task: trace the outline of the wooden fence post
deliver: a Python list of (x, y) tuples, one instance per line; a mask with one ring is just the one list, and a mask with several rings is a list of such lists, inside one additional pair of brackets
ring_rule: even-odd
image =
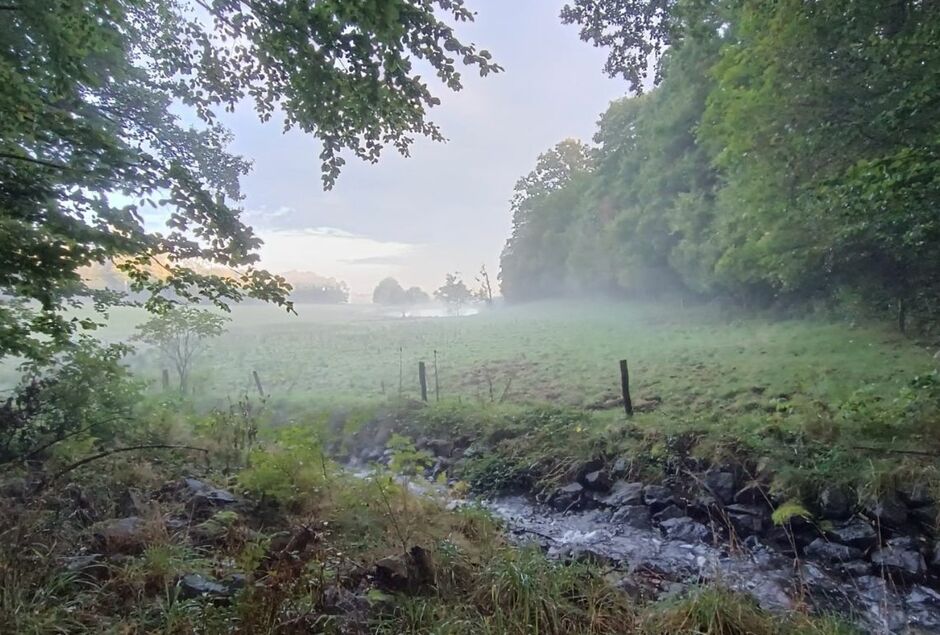
[(169, 371), (166, 369), (162, 369), (162, 387), (164, 391), (169, 391)]
[(633, 407), (629, 387), (629, 373), (627, 364), (627, 360), (623, 359), (620, 363), (621, 384), (622, 390), (624, 409), (627, 416), (632, 418), (633, 412)]
[(437, 354), (437, 350), (435, 348), (434, 353), (434, 382), (436, 402), (440, 402), (440, 392), (438, 372)]
[(255, 369), (252, 372), (255, 383), (260, 396), (264, 399), (265, 395), (260, 379), (259, 375)]
[(422, 401), (426, 402), (428, 401), (427, 394), (427, 390), (426, 367), (424, 361), (419, 361), (418, 366), (419, 378), (421, 393), (421, 397)]

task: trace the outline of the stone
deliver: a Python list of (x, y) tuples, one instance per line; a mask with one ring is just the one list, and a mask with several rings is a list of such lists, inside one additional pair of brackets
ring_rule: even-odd
[(735, 481), (735, 476), (731, 472), (714, 470), (708, 470), (703, 477), (703, 481), (708, 490), (723, 504), (728, 504), (732, 503), (736, 492)]
[(826, 562), (835, 564), (855, 560), (859, 560), (865, 555), (861, 550), (851, 546), (828, 541), (823, 538), (817, 538), (810, 543), (805, 549), (805, 555), (817, 558)]
[(108, 554), (120, 553), (129, 554), (137, 554), (143, 551), (149, 541), (144, 521), (140, 517), (132, 516), (124, 518), (104, 521), (95, 526), (93, 536), (97, 549)]
[(218, 601), (227, 601), (233, 594), (232, 590), (224, 585), (209, 579), (199, 574), (193, 573), (182, 576), (178, 584), (180, 598), (187, 599), (203, 598)]
[(762, 516), (744, 512), (728, 512), (727, 515), (730, 522), (737, 535), (741, 537), (760, 534), (764, 532), (765, 522)]
[(378, 579), (383, 582), (386, 587), (399, 589), (408, 585), (409, 577), (408, 566), (403, 557), (399, 556), (388, 556), (377, 561), (375, 565), (375, 572)]
[(655, 520), (661, 523), (666, 520), (683, 517), (687, 515), (686, 513), (677, 506), (673, 504), (666, 507), (654, 515)]
[(734, 504), (755, 505), (768, 505), (769, 498), (763, 486), (758, 483), (750, 483), (734, 494)]
[(670, 505), (676, 503), (671, 489), (667, 487), (659, 485), (648, 485), (643, 488), (643, 500), (645, 504), (651, 507), (654, 511), (658, 511)]
[(568, 555), (569, 561), (575, 562), (579, 562), (601, 567), (610, 567), (614, 562), (609, 556), (589, 547), (583, 546), (577, 546), (570, 549)]
[(647, 530), (652, 528), (651, 515), (648, 507), (641, 505), (626, 505), (618, 509), (611, 518), (611, 522), (615, 524), (623, 525), (637, 529)]
[(107, 576), (109, 571), (109, 567), (102, 554), (96, 553), (87, 554), (68, 557), (63, 560), (63, 564), (66, 571), (84, 578), (97, 579), (101, 579)]
[(599, 500), (602, 503), (611, 507), (618, 507), (630, 505), (638, 505), (643, 503), (643, 495), (644, 483), (617, 481), (613, 486), (611, 492)]
[(877, 544), (878, 540), (878, 534), (872, 525), (864, 520), (860, 519), (855, 519), (829, 530), (827, 533), (834, 541), (860, 549), (865, 550), (869, 549)]
[(898, 496), (908, 507), (915, 508), (924, 507), (935, 503), (929, 489), (924, 483), (913, 483), (905, 486), (898, 489)]
[(117, 503), (117, 513), (122, 516), (141, 516), (145, 514), (146, 508), (143, 497), (139, 491), (133, 488), (126, 488), (119, 497)]
[(910, 509), (910, 517), (928, 532), (933, 532), (936, 528), (938, 524), (938, 517), (940, 517), (937, 506), (933, 504)]
[(604, 470), (596, 470), (585, 474), (582, 480), (584, 487), (591, 491), (600, 492), (609, 492), (612, 486), (612, 482), (608, 473)]
[(582, 508), (584, 504), (584, 489), (581, 484), (574, 482), (556, 489), (551, 498), (551, 506), (558, 511), (563, 511), (576, 510)]
[(878, 525), (894, 528), (898, 528), (904, 525), (908, 518), (908, 510), (900, 501), (891, 497), (881, 499), (870, 504), (866, 508), (866, 512)]
[(821, 514), (823, 518), (838, 520), (845, 520), (851, 515), (853, 499), (845, 488), (837, 486), (827, 486), (821, 490), (818, 501)]
[(940, 572), (940, 541), (936, 541), (933, 546), (933, 552), (932, 557), (930, 561), (930, 565), (933, 570)]
[(675, 518), (664, 521), (661, 526), (669, 539), (691, 543), (707, 541), (711, 536), (711, 532), (708, 527), (687, 517)]
[(898, 546), (890, 546), (873, 552), (871, 559), (874, 565), (881, 568), (884, 573), (899, 576), (904, 579), (918, 579), (926, 573), (926, 564), (922, 554), (912, 549), (908, 549)]
[(454, 446), (453, 442), (445, 439), (432, 439), (426, 443), (425, 447), (436, 457), (441, 457), (446, 458), (451, 456), (453, 452)]
[(0, 485), (0, 496), (7, 498), (12, 498), (21, 500), (25, 499), (28, 489), (28, 485), (26, 479), (19, 477), (12, 477), (3, 481)]
[(615, 460), (611, 468), (611, 475), (616, 478), (621, 478), (627, 475), (630, 471), (632, 467), (632, 462), (626, 458), (622, 457)]
[(844, 575), (851, 577), (857, 577), (866, 576), (871, 573), (871, 564), (863, 560), (852, 560), (854, 561), (843, 562), (839, 564), (839, 571)]

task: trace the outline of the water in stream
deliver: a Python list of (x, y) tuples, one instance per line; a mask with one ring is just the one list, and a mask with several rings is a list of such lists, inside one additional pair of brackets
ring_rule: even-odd
[(487, 503), (493, 514), (503, 520), (512, 536), (519, 542), (537, 541), (553, 557), (579, 556), (608, 562), (621, 574), (624, 586), (656, 588), (660, 596), (678, 592), (690, 585), (706, 581), (717, 581), (734, 590), (749, 593), (766, 610), (784, 612), (807, 604), (817, 611), (846, 615), (872, 633), (940, 633), (940, 593), (919, 584), (900, 589), (876, 574), (844, 578), (812, 562), (796, 561), (752, 539), (745, 546), (732, 550), (725, 546), (666, 538), (658, 528), (638, 529), (611, 522), (611, 512), (607, 510), (559, 513), (535, 504), (523, 497), (505, 497)]

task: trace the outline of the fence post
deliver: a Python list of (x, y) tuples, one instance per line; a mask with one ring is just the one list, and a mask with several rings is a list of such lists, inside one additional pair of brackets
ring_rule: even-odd
[(162, 369), (162, 387), (164, 391), (169, 391), (169, 373), (168, 369)]
[(426, 402), (428, 401), (427, 394), (427, 390), (426, 367), (424, 361), (419, 361), (418, 366), (419, 378), (421, 393), (421, 397), (422, 401)]
[(633, 412), (633, 407), (629, 387), (629, 373), (627, 364), (627, 360), (624, 359), (619, 361), (620, 367), (621, 381), (624, 409), (627, 416), (632, 418)]
[(435, 348), (434, 353), (434, 384), (436, 401), (439, 402), (440, 400), (440, 392), (438, 372), (437, 354), (437, 350)]
[(252, 372), (254, 380), (258, 391), (261, 398), (264, 398), (265, 396), (258, 372), (254, 369)]

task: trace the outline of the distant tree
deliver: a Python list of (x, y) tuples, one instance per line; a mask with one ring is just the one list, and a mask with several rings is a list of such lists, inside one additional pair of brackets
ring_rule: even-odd
[(442, 301), (447, 305), (448, 311), (459, 316), (462, 306), (471, 301), (474, 296), (457, 274), (446, 274), (445, 284), (434, 292), (435, 297)]
[(291, 271), (283, 274), (285, 278), (292, 287), (291, 298), (296, 303), (331, 304), (341, 304), (349, 301), (349, 289), (345, 282), (322, 276), (312, 272), (300, 271)]
[(373, 303), (386, 306), (399, 306), (405, 304), (406, 292), (397, 280), (391, 277), (387, 277), (379, 282), (373, 293)]
[(134, 339), (154, 345), (160, 350), (168, 362), (174, 365), (178, 378), (180, 392), (186, 391), (193, 360), (200, 353), (208, 339), (221, 335), (228, 318), (213, 312), (189, 306), (177, 306), (156, 315), (143, 324), (137, 327), (138, 332)]
[(406, 303), (410, 306), (426, 303), (430, 301), (429, 295), (423, 290), (417, 286), (413, 286), (405, 291), (405, 297)]
[(484, 264), (481, 268), (480, 272), (475, 280), (480, 284), (480, 288), (475, 293), (476, 297), (488, 305), (492, 305), (493, 301), (493, 294), (492, 287), (489, 275)]

